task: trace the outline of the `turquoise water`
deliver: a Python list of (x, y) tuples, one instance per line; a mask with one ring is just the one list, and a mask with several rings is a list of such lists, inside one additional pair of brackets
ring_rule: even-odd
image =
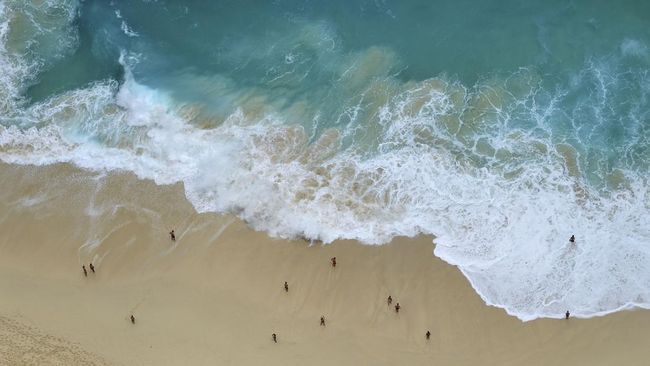
[[(69, 162), (91, 170), (128, 170), (162, 184), (184, 182), (187, 197), (199, 211), (231, 212), (274, 237), (301, 237), (328, 242), (341, 238), (357, 239), (368, 244), (382, 244), (399, 235), (435, 234), (436, 255), (460, 268), (484, 300), (524, 320), (540, 317), (562, 317), (565, 310), (584, 317), (650, 304), (650, 205), (648, 174), (650, 158), (650, 3), (638, 1), (528, 1), (163, 1), (6, 0), (0, 3), (2, 45), (0, 53), (4, 74), (0, 79), (0, 159), (21, 165)], [(576, 234), (579, 245), (568, 245), (567, 237)]]

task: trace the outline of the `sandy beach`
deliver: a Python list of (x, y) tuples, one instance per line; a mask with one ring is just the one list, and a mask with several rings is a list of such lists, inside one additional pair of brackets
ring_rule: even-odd
[[(432, 237), (400, 238), (384, 246), (370, 246), (345, 240), (328, 245), (271, 238), (229, 215), (197, 214), (184, 197), (182, 186), (158, 186), (129, 174), (98, 175), (64, 165), (37, 167), (0, 165), (0, 365), (474, 365), (643, 365), (649, 357), (650, 311), (626, 311), (595, 319), (544, 319), (524, 323), (483, 302), (458, 269), (432, 256)], [(402, 306), (398, 315), (385, 301), (389, 295)], [(85, 277), (80, 266), (94, 263), (96, 271)], [(172, 243), (167, 234), (173, 228), (178, 239)], [(330, 257), (337, 257), (337, 268), (331, 268)], [(318, 326), (321, 315), (326, 318), (326, 327)], [(272, 342), (271, 333), (277, 333), (278, 343)], [(290, 291), (284, 292), (283, 283), (287, 280)], [(430, 341), (425, 339), (425, 331), (431, 331)], [(128, 320), (133, 313), (135, 325)]]

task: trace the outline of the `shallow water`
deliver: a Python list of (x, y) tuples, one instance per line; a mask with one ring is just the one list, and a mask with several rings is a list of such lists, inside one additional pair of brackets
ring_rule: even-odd
[[(184, 183), (187, 197), (198, 211), (233, 212), (257, 229), (282, 237), (304, 237), (329, 242), (341, 238), (356, 239), (368, 244), (382, 244), (399, 235), (435, 234), (437, 256), (459, 266), (483, 299), (524, 320), (562, 316), (567, 307), (575, 316), (594, 316), (634, 306), (650, 305), (650, 203), (648, 175), (650, 156), (650, 21), (650, 4), (638, 1), (610, 2), (426, 1), (275, 1), (269, 2), (145, 1), (6, 0), (0, 4), (0, 62), (4, 71), (0, 79), (0, 159), (15, 164), (49, 164), (66, 161), (91, 170), (126, 170), (161, 184)], [(578, 237), (576, 246), (567, 242), (573, 233)]]

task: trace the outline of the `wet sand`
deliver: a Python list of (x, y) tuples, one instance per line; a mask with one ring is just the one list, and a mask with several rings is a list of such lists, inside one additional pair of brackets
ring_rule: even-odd
[[(64, 165), (44, 167), (22, 167), (0, 164), (0, 365), (77, 365), (433, 365), (642, 365), (649, 358), (650, 311), (627, 311), (599, 318), (559, 320), (547, 319), (523, 323), (497, 308), (486, 306), (458, 270), (433, 256), (432, 237), (399, 238), (384, 246), (367, 246), (348, 240), (326, 245), (276, 239), (252, 230), (236, 218), (227, 215), (197, 214), (184, 198), (181, 185), (160, 187), (129, 174), (98, 175)], [(388, 294), (402, 306), (399, 315), (385, 303)], [(84, 277), (81, 267), (93, 261), (98, 272)], [(177, 241), (169, 240), (168, 231), (175, 228)], [(337, 267), (332, 269), (329, 258), (337, 256)], [(320, 316), (326, 317), (326, 327), (319, 326)], [(272, 342), (271, 333), (278, 334), (278, 344)], [(288, 294), (283, 289), (284, 280), (290, 285)], [(133, 325), (128, 318), (132, 313), (137, 319)], [(425, 340), (426, 331), (431, 330), (431, 340)]]

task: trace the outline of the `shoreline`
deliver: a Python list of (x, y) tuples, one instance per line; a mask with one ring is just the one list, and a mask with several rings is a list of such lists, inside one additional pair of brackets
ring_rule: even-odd
[[(284, 365), (357, 364), (533, 365), (564, 364), (578, 365), (641, 364), (650, 354), (643, 340), (650, 334), (650, 311), (630, 310), (590, 319), (539, 319), (523, 323), (499, 308), (486, 305), (459, 270), (433, 255), (432, 237), (398, 238), (386, 245), (372, 246), (341, 240), (328, 245), (274, 239), (253, 230), (231, 215), (198, 214), (184, 198), (181, 185), (159, 186), (129, 174), (102, 175), (81, 170), (65, 164), (41, 167), (0, 164), (1, 182), (0, 229), (4, 234), (0, 240), (0, 317), (50, 337), (81, 351), (64, 353), (67, 364), (153, 365), (254, 364)], [(39, 364), (56, 363), (56, 355), (43, 346)], [(388, 294), (402, 306), (398, 315), (385, 304)], [(80, 265), (94, 262), (97, 272), (84, 277)], [(167, 232), (176, 229), (177, 242), (170, 242)], [(330, 267), (330, 257), (337, 257), (337, 268)], [(325, 328), (319, 325), (321, 315), (327, 320)], [(278, 344), (272, 343), (271, 334), (278, 334)], [(284, 280), (289, 283), (289, 293), (283, 291)], [(9, 359), (8, 364), (21, 364), (19, 359)], [(425, 340), (425, 331), (431, 331), (431, 340)], [(135, 325), (127, 318), (134, 313)], [(25, 347), (35, 347), (26, 340)]]

